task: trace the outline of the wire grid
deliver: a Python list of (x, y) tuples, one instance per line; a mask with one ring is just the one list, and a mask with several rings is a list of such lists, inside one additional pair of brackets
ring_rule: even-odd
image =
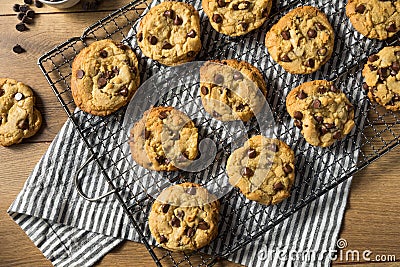
[[(356, 172), (389, 151), (399, 143), (399, 114), (385, 109), (369, 101), (362, 89), (361, 80), (359, 74), (368, 55), (378, 52), (382, 46), (398, 44), (398, 35), (385, 42), (381, 42), (368, 40), (353, 30), (349, 22), (344, 15), (344, 8), (334, 3), (315, 1), (292, 1), (289, 5), (276, 8), (276, 14), (254, 35), (263, 35), (286, 11), (305, 3), (317, 6), (323, 11), (329, 11), (336, 16), (328, 16), (332, 24), (341, 26), (336, 27), (335, 50), (330, 61), (319, 71), (310, 75), (289, 75), (266, 54), (257, 60), (249, 62), (261, 69), (270, 90), (267, 98), (275, 117), (275, 121), (281, 126), (275, 134), (291, 145), (297, 155), (296, 172), (298, 173), (291, 197), (286, 201), (273, 207), (265, 207), (248, 200), (235, 189), (222, 198), (221, 220), (218, 237), (206, 249), (190, 253), (176, 253), (159, 249), (152, 238), (148, 228), (147, 217), (153, 200), (148, 189), (161, 191), (164, 187), (157, 183), (160, 175), (172, 182), (192, 181), (199, 182), (205, 176), (217, 177), (223, 173), (227, 157), (235, 137), (227, 135), (226, 128), (217, 123), (202, 110), (198, 94), (188, 94), (183, 98), (182, 93), (191, 91), (183, 87), (173, 95), (161, 100), (158, 104), (164, 105), (173, 103), (176, 108), (185, 110), (189, 117), (194, 117), (199, 110), (203, 114), (195, 123), (200, 128), (200, 138), (208, 137), (219, 143), (216, 164), (201, 172), (190, 174), (184, 172), (164, 173), (157, 173), (146, 170), (134, 164), (130, 155), (126, 148), (126, 142), (120, 135), (125, 108), (110, 116), (104, 117), (91, 116), (75, 108), (70, 91), (71, 65), (74, 58), (81, 49), (95, 40), (110, 38), (130, 44), (134, 44), (135, 26), (141, 13), (149, 4), (144, 1), (135, 1), (120, 9), (88, 28), (81, 37), (72, 38), (46, 54), (39, 59), (39, 64), (44, 74), (69, 117), (74, 123), (112, 188), (116, 189), (118, 198), (155, 261), (157, 265), (192, 266), (212, 265), (220, 258), (226, 257), (245, 246), (289, 216), (350, 177)], [(287, 90), (271, 90), (271, 88), (292, 88), (309, 79), (325, 79), (334, 81), (339, 88), (344, 91), (354, 105), (356, 126), (352, 133), (343, 141), (337, 142), (328, 149), (314, 148), (301, 139), (285, 109), (285, 98)], [(209, 42), (197, 58), (201, 60), (217, 58), (244, 58), (266, 50), (262, 44), (255, 44), (252, 48), (245, 51), (237, 49), (237, 44), (255, 42), (252, 36), (234, 38), (217, 34), (217, 38)], [(140, 69), (142, 81), (164, 67), (158, 63), (139, 56)], [(258, 124), (253, 120), (245, 126), (249, 136), (259, 133)], [(354, 146), (359, 158), (348, 152), (343, 153), (342, 147)], [(216, 33), (202, 28), (202, 36), (214, 35)], [(191, 111), (184, 109), (188, 104), (198, 106)], [(230, 240), (220, 249), (221, 243), (228, 235)], [(327, 161), (341, 151), (341, 157), (334, 160)], [(140, 56), (140, 49), (135, 45), (131, 48)], [(242, 217), (242, 212), (247, 213), (246, 217)], [(310, 171), (306, 166), (313, 166)], [(153, 176), (149, 183), (148, 176)], [(318, 174), (312, 170), (319, 170)]]

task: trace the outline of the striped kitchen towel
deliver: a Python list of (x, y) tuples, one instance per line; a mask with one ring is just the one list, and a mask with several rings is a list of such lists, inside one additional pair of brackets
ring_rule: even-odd
[[(287, 74), (270, 58), (263, 44), (265, 32), (282, 14), (271, 17), (271, 21), (249, 36), (237, 39), (221, 36), (212, 29), (201, 9), (201, 1), (190, 1), (200, 11), (202, 28), (203, 46), (199, 59), (220, 58), (235, 58), (248, 61), (262, 70), (269, 87), (268, 100), (276, 120), (274, 135), (289, 144), (296, 153), (296, 169), (299, 170), (291, 198), (274, 207), (265, 207), (242, 198), (224, 197), (222, 203), (220, 232), (229, 234), (222, 234), (203, 252), (224, 254), (226, 247), (246, 239), (261, 228), (270, 223), (269, 219), (293, 208), (296, 204), (309, 198), (315, 191), (328, 185), (356, 166), (365, 113), (368, 103), (360, 89), (362, 78), (358, 68), (346, 72), (347, 68), (360, 58), (365, 57), (364, 51), (373, 46), (373, 42), (359, 42), (344, 14), (345, 2), (317, 0), (291, 1), (288, 9), (305, 4), (317, 6), (327, 14), (336, 32), (336, 49), (331, 60), (319, 71), (311, 75), (300, 76)], [(124, 239), (140, 242), (140, 238), (114, 195), (97, 202), (89, 202), (82, 198), (74, 187), (73, 178), (82, 164), (90, 157), (89, 149), (80, 137), (78, 130), (71, 121), (67, 121), (27, 180), (22, 190), (10, 207), (8, 213), (55, 266), (90, 266)], [(338, 186), (256, 239), (228, 256), (229, 260), (249, 266), (287, 266), (291, 264), (301, 266), (327, 266), (330, 262), (330, 251), (334, 250), (347, 200), (351, 178)], [(285, 111), (284, 103), (286, 94), (295, 86), (312, 79), (336, 80), (338, 87), (343, 90), (355, 106), (357, 128), (344, 140), (327, 149), (312, 147), (303, 140), (300, 134), (292, 125), (292, 121)], [(131, 192), (139, 194), (143, 188), (135, 185), (135, 175), (146, 173), (141, 167), (118, 162), (125, 154), (116, 148), (125, 137), (120, 130), (122, 119), (114, 119), (104, 127), (97, 127), (89, 139), (98, 136), (107, 141), (98, 150), (107, 154), (111, 161), (115, 162), (119, 172), (127, 174)], [(98, 165), (90, 164), (82, 172), (82, 190), (91, 196), (99, 196), (111, 190), (102, 178), (102, 171)], [(133, 39), (131, 43), (139, 57), (144, 79), (166, 68), (153, 63), (141, 54)], [(82, 125), (97, 118), (77, 110), (74, 117)], [(149, 234), (145, 217), (142, 213), (136, 220), (143, 226), (143, 232)], [(299, 257), (308, 253), (315, 256), (309, 258)], [(289, 5), (286, 1), (276, 5), (283, 7)], [(133, 28), (129, 35), (134, 36), (137, 29)], [(235, 228), (240, 220), (241, 226)], [(150, 5), (158, 4), (158, 0)], [(249, 218), (249, 214), (257, 215)], [(123, 115), (123, 110), (117, 113)], [(148, 241), (154, 245), (154, 240)]]

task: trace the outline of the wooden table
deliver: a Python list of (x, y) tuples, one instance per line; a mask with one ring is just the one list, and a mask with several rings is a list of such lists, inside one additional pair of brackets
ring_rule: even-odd
[[(83, 12), (80, 5), (67, 10), (62, 10), (46, 7), (40, 9), (34, 8), (38, 15), (29, 31), (21, 33), (15, 30), (15, 25), (18, 21), (12, 9), (13, 1), (0, 1), (0, 26), (1, 30), (0, 49), (0, 57), (3, 61), (0, 65), (0, 76), (13, 78), (28, 84), (33, 88), (38, 98), (38, 107), (44, 118), (44, 122), (38, 134), (18, 145), (7, 148), (0, 147), (0, 266), (52, 266), (34, 245), (20, 228), (8, 215), (6, 211), (21, 189), (27, 177), (47, 148), (67, 118), (48, 84), (36, 64), (38, 57), (60, 43), (73, 36), (79, 36), (85, 27), (104, 17), (112, 11), (128, 3), (129, 0), (103, 1), (97, 12)], [(373, 251), (373, 255), (382, 254), (395, 254), (397, 259), (397, 263), (371, 263), (367, 266), (400, 266), (400, 196), (399, 192), (400, 180), (398, 159), (400, 155), (400, 149), (396, 149), (355, 175), (340, 237), (347, 240), (349, 249), (362, 251), (368, 249)], [(100, 261), (99, 266), (154, 266), (153, 262), (143, 245), (132, 242), (125, 242), (107, 255)], [(22, 54), (16, 54), (12, 52), (12, 47), (18, 43), (28, 51)], [(334, 265), (359, 266), (356, 264), (336, 261)], [(220, 266), (239, 266), (224, 261)]]

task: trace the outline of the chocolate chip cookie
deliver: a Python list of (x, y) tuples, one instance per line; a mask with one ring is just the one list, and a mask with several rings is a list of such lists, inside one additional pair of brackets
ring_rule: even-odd
[(9, 78), (0, 78), (0, 145), (4, 146), (8, 146), (19, 143), (25, 138), (28, 138), (34, 135), (40, 128), (42, 121), (41, 113), (35, 108), (35, 98), (31, 89), (26, 85)]
[(192, 5), (182, 2), (166, 1), (151, 8), (141, 21), (137, 35), (138, 44), (144, 55), (165, 65), (170, 66), (178, 65), (187, 62), (192, 61), (201, 48), (200, 29), (200, 24), (199, 13)]
[(400, 1), (392, 0), (348, 0), (346, 7), (346, 14), (349, 18), (354, 28), (363, 35), (369, 38), (384, 40), (394, 35), (400, 28)]
[(260, 27), (264, 23), (270, 12), (272, 4), (272, 0), (255, 0), (251, 1), (241, 0), (235, 0), (231, 1), (227, 0), (202, 0), (202, 6), (204, 11), (207, 15), (212, 26), (215, 30), (223, 34), (233, 36), (240, 36), (248, 33)]
[(76, 105), (84, 111), (95, 115), (102, 116), (109, 115), (128, 103), (140, 84), (140, 79), (137, 59), (134, 53), (128, 46), (106, 39), (107, 40), (96, 41), (80, 51), (80, 53), (76, 56), (72, 65), (71, 91)]
[(368, 93), (369, 98), (374, 101), (385, 107), (386, 109), (396, 111), (400, 109), (400, 72), (399, 74), (400, 66), (400, 46), (394, 46), (392, 47), (385, 47), (378, 53), (368, 57), (368, 61), (365, 65), (362, 74), (364, 76), (365, 80), (363, 87)]
[(200, 69), (200, 94), (205, 110), (215, 118), (222, 121), (228, 121), (237, 120), (248, 121), (261, 110), (265, 102), (264, 96), (267, 94), (266, 84), (260, 71), (254, 66), (244, 61), (238, 61), (234, 59), (229, 59), (220, 61), (214, 60), (206, 62)]
[(343, 138), (351, 131), (354, 126), (354, 108), (347, 98), (345, 94), (335, 87), (333, 83), (325, 80), (316, 80), (308, 82), (302, 84), (291, 91), (286, 98), (286, 108), (291, 117), (294, 118), (294, 125), (300, 129), (306, 141), (311, 145), (325, 147), (332, 145), (335, 141)]
[(314, 72), (327, 62), (331, 56), (334, 48), (334, 32), (325, 14), (317, 8), (310, 6), (302, 6), (290, 11), (275, 24), (266, 35), (265, 43), (269, 53), (273, 59), (287, 71), (294, 74), (308, 74)]
[(229, 182), (240, 190), (248, 199), (253, 200), (266, 205), (276, 204), (290, 196), (290, 190), (294, 182), (295, 176), (294, 157), (294, 153), (288, 145), (277, 139), (272, 139), (259, 135), (253, 137), (246, 141), (244, 145), (233, 152), (228, 159), (226, 171), (229, 177)]
[(199, 249), (209, 244), (218, 235), (218, 226), (220, 205), (218, 200), (204, 188), (197, 184), (189, 183), (185, 183), (172, 186), (164, 190), (153, 204), (151, 210), (149, 217), (149, 227), (153, 236), (160, 245), (165, 248), (174, 251), (191, 251)]
[(131, 137), (130, 140), (131, 153), (134, 160), (140, 165), (147, 169), (159, 171), (176, 171), (180, 166), (185, 167), (189, 165), (191, 160), (195, 159), (198, 151), (197, 147), (198, 141), (198, 130), (192, 121), (183, 113), (171, 107), (156, 107), (145, 112), (143, 116), (132, 128), (130, 132)]

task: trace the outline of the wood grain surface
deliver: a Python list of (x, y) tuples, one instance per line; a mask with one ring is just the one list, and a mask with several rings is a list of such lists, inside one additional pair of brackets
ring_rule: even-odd
[[(43, 54), (70, 37), (80, 36), (85, 28), (115, 10), (130, 2), (126, 0), (103, 1), (98, 10), (91, 12), (82, 11), (81, 4), (65, 11), (47, 7), (41, 9), (33, 8), (38, 15), (29, 31), (21, 33), (15, 30), (15, 25), (18, 21), (12, 9), (13, 3), (22, 1), (4, 1), (0, 2), (0, 28), (2, 37), (0, 39), (0, 77), (9, 77), (30, 84), (38, 97), (38, 107), (44, 118), (43, 126), (37, 135), (18, 145), (6, 148), (0, 146), (0, 266), (52, 266), (34, 245), (20, 228), (8, 215), (6, 211), (23, 186), (26, 179), (66, 120), (65, 114), (37, 65), (37, 59)], [(356, 174), (353, 181), (340, 237), (347, 240), (347, 250), (372, 251), (371, 259), (378, 255), (396, 255), (395, 263), (365, 262), (362, 258), (360, 262), (337, 260), (332, 265), (361, 266), (400, 266), (400, 174), (400, 166), (398, 162), (400, 155), (398, 147)], [(104, 257), (97, 265), (102, 266), (156, 266), (142, 244), (131, 242), (124, 242)], [(28, 51), (19, 55), (12, 53), (12, 47), (18, 43)], [(378, 116), (370, 114), (371, 123), (382, 124)], [(240, 265), (223, 261), (216, 266), (240, 266)], [(374, 146), (368, 145), (365, 149), (366, 154), (373, 152)], [(375, 147), (383, 144), (378, 142)], [(383, 130), (387, 127), (381, 124)]]

